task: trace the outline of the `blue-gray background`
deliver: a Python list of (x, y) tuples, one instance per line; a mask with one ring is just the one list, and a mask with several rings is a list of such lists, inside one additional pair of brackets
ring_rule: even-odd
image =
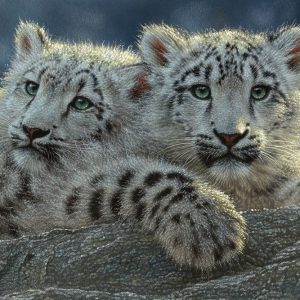
[(240, 27), (250, 29), (254, 31), (271, 30), (282, 24), (300, 23), (300, 0), (250, 0), (246, 1), (238, 0), (116, 0), (0, 0), (0, 75), (7, 68), (9, 61), (13, 54), (13, 37), (15, 29), (20, 19), (34, 21), (45, 27), (53, 37), (76, 42), (86, 40), (96, 43), (118, 43), (126, 46), (134, 45), (141, 24), (163, 22), (183, 27), (192, 31), (202, 30), (208, 28), (220, 29), (225, 26), (232, 28)]

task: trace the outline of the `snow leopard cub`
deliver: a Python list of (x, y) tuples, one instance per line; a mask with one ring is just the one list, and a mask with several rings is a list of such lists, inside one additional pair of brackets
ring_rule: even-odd
[(233, 196), (239, 209), (271, 207), (300, 203), (300, 190), (299, 169), (300, 165), (299, 136), (300, 119), (299, 114), (300, 92), (300, 26), (283, 28), (274, 34), (253, 34), (245, 31), (229, 30), (199, 34), (188, 34), (171, 27), (155, 25), (144, 28), (140, 41), (140, 48), (143, 60), (148, 66), (149, 75), (143, 79), (152, 87), (152, 99), (146, 101), (144, 117), (152, 127), (151, 136), (146, 138), (151, 149), (160, 148), (159, 152), (171, 161), (179, 163), (203, 176), (210, 184)]
[[(233, 259), (242, 250), (244, 242), (244, 220), (235, 210), (228, 197), (204, 184), (198, 183), (194, 174), (182, 168), (159, 160), (137, 156), (130, 152), (140, 140), (136, 138), (136, 123), (138, 104), (135, 99), (147, 89), (140, 75), (144, 68), (133, 54), (125, 51), (83, 44), (71, 45), (51, 41), (39, 26), (29, 23), (22, 23), (17, 31), (16, 42), (16, 57), (5, 78), (0, 121), (1, 172), (0, 177), (0, 231), (2, 237), (17, 236), (49, 230), (53, 228), (74, 228), (108, 221), (125, 220), (140, 224), (144, 230), (150, 231), (176, 262), (202, 269), (209, 269)], [(138, 131), (143, 132), (143, 125), (139, 124)]]

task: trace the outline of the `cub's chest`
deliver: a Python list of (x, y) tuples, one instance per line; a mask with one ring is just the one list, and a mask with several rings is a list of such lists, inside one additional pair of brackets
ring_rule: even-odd
[(248, 185), (232, 184), (232, 186), (223, 190), (230, 195), (236, 206), (237, 210), (261, 209), (268, 208), (275, 208), (275, 202), (276, 198), (275, 191), (270, 188), (258, 189), (256, 185)]

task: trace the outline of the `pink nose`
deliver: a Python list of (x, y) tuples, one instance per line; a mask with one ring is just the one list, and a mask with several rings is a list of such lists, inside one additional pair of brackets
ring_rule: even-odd
[(230, 148), (236, 144), (236, 143), (247, 135), (248, 131), (247, 129), (243, 134), (239, 133), (236, 133), (232, 134), (220, 133), (216, 131), (218, 130), (214, 130), (215, 135), (219, 138), (222, 143), (229, 148)]
[(31, 141), (37, 138), (40, 138), (45, 136), (50, 133), (50, 130), (44, 130), (37, 128), (30, 128), (24, 125), (23, 126), (23, 130), (28, 137), (29, 137)]
[(224, 145), (225, 145), (230, 148), (234, 145), (242, 138), (242, 134), (220, 134), (219, 137)]

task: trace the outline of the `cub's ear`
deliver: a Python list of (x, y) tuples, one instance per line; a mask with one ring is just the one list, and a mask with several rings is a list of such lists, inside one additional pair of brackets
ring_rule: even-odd
[(184, 49), (184, 45), (185, 39), (184, 35), (174, 28), (164, 25), (152, 25), (150, 26), (146, 26), (142, 28), (142, 32), (139, 39), (139, 46), (143, 60), (147, 64), (152, 67), (163, 67), (169, 64), (169, 62), (178, 57), (178, 51), (182, 51)]
[(44, 29), (37, 25), (37, 24), (26, 22), (21, 21), (17, 28), (15, 38), (15, 42), (16, 60), (25, 61), (30, 58), (41, 55), (43, 51), (48, 45), (50, 41), (45, 32)]
[(147, 65), (142, 63), (137, 64), (125, 66), (121, 67), (116, 70), (114, 70), (111, 76), (112, 82), (113, 80), (113, 85), (117, 86), (119, 91), (122, 95), (128, 99), (135, 101), (139, 101), (139, 99), (147, 94), (151, 90), (151, 86), (148, 80), (149, 69)]
[(269, 37), (270, 42), (278, 49), (282, 52), (290, 69), (296, 71), (300, 72), (300, 26), (291, 26), (282, 28), (277, 32)]

